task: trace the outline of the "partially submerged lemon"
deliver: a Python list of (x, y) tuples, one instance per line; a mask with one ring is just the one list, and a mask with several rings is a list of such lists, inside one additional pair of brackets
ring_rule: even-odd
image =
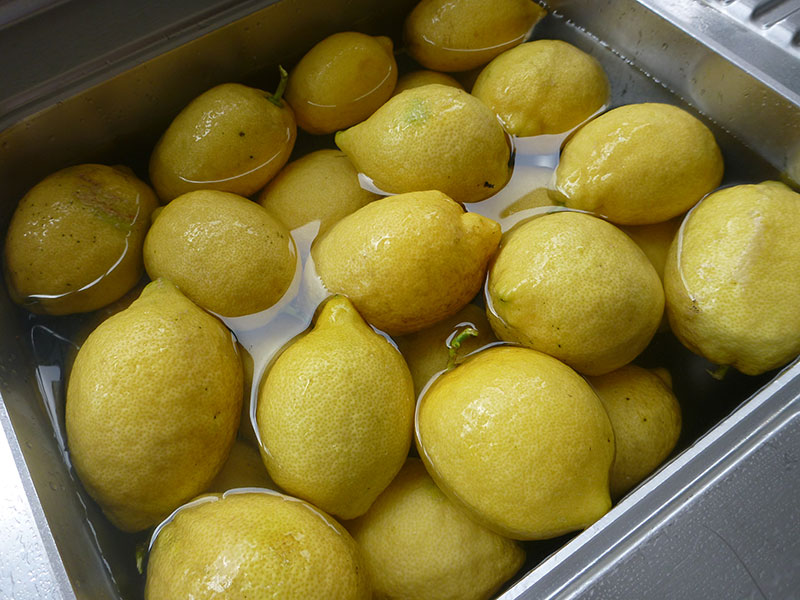
[(349, 519), (363, 514), (400, 469), (408, 453), (411, 441), (414, 406), (413, 383), (402, 356), (385, 338), (370, 328), (347, 299), (341, 296), (330, 299), (323, 307), (313, 329), (289, 345), (270, 368), (258, 398), (257, 419), (263, 458), (271, 477), (282, 488), (341, 518)]
[(205, 490), (227, 459), (239, 422), (242, 393), (242, 369), (231, 334), (219, 320), (197, 307), (165, 279), (150, 283), (131, 306), (106, 320), (92, 332), (77, 355), (68, 384), (66, 404), (66, 433), (72, 463), (84, 486), (113, 524), (125, 531), (138, 531), (156, 524), (178, 506)]
[(502, 535), (517, 539), (547, 539), (586, 527), (603, 515), (611, 506), (608, 479), (614, 455), (614, 439), (611, 425), (601, 402), (584, 379), (557, 359), (528, 348), (501, 346), (482, 351), (437, 379), (420, 401), (416, 424), (418, 449), (432, 477), (449, 497), (466, 508), (474, 519)]
[(348, 156), (359, 171), (370, 177), (381, 191), (396, 194), (416, 191), (439, 190), (460, 203), (476, 202), (495, 194), (506, 184), (510, 176), (510, 151), (505, 132), (492, 111), (472, 95), (448, 85), (431, 84), (407, 90), (392, 98), (364, 122), (336, 134), (336, 143)]
[(445, 73), (423, 69), (406, 73), (399, 77), (392, 95), (395, 96), (406, 90), (435, 83), (444, 85), (448, 85), (460, 89), (464, 89), (461, 83), (453, 77)]
[(358, 32), (340, 32), (327, 37), (306, 53), (291, 72), (286, 91), (286, 99), (294, 110), (299, 128), (313, 134), (331, 133), (363, 121), (385, 102), (391, 95), (397, 80), (397, 67), (393, 53), (393, 44), (390, 38), (383, 36), (374, 37)]
[(421, 0), (405, 20), (404, 35), (409, 54), (419, 63), (429, 69), (441, 71), (465, 71), (485, 64), (502, 52), (523, 42), (534, 25), (545, 16), (546, 10), (531, 0)]
[(228, 83), (211, 88), (193, 100), (175, 118), (157, 143), (151, 156), (149, 170), (152, 183), (159, 197), (166, 202), (184, 193), (200, 189), (213, 189), (248, 196), (262, 188), (285, 164), (294, 146), (296, 135), (296, 125), (294, 115), (279, 93), (273, 94), (236, 83)]
[(158, 532), (148, 559), (145, 600), (157, 600), (183, 598), (206, 600), (224, 598), (324, 598), (330, 600), (369, 600), (371, 592), (364, 561), (352, 537), (332, 518), (305, 502), (274, 492), (252, 492), (205, 496), (180, 509)]
[(234, 317), (262, 311), (277, 303), (288, 290), (295, 276), (297, 257), (294, 242), (288, 230), (261, 206), (239, 195), (213, 190), (200, 190), (180, 196), (164, 207), (153, 223), (144, 243), (144, 262), (150, 278), (166, 277), (170, 279), (195, 303), (220, 315)]
[(665, 270), (665, 287), (669, 322), (676, 336), (691, 350), (720, 365), (731, 365), (746, 374), (755, 375), (784, 365), (800, 352), (800, 246), (797, 235), (800, 224), (800, 195), (782, 183), (766, 182), (756, 185), (741, 185), (727, 188), (708, 196), (685, 219), (671, 247)]
[(475, 213), (469, 213), (441, 192), (430, 191), (391, 196), (371, 203), (339, 221), (311, 248), (318, 276), (330, 292), (347, 295), (368, 323), (392, 335), (413, 333), (456, 313), (476, 295), (482, 286), (487, 265), (501, 239), (500, 227), (496, 222)]
[(661, 282), (653, 266), (638, 246), (614, 225), (588, 214), (570, 211), (561, 211), (527, 221), (508, 232), (490, 269), (486, 290), (490, 323), (500, 339), (522, 344), (558, 358), (583, 374), (597, 375), (611, 371), (631, 361), (646, 347), (657, 330), (663, 314), (664, 296)]
[(566, 198), (566, 206), (593, 212), (606, 217), (612, 222), (625, 225), (641, 225), (665, 221), (685, 212), (720, 184), (723, 172), (722, 155), (713, 135), (705, 125), (686, 111), (672, 105), (656, 103), (623, 105), (594, 119), (582, 127), (565, 145), (556, 173), (556, 187)]
[(118, 300), (137, 283), (143, 274), (142, 247), (152, 211), (157, 207), (158, 202), (152, 190), (124, 167), (113, 167), (97, 164), (84, 164), (61, 170), (48, 176), (31, 189), (20, 201), (12, 217), (5, 239), (4, 270), (10, 296), (13, 301), (34, 312), (58, 315), (92, 311)]
[(499, 55), (482, 70), (470, 92), (492, 109), (504, 124), (509, 133), (519, 136), (530, 136), (565, 132), (581, 124), (605, 105), (609, 96), (609, 83), (603, 68), (595, 58), (570, 44), (559, 40), (537, 40), (517, 46)]
[(466, 513), (443, 494), (430, 477), (419, 459), (410, 458), (387, 489), (381, 494), (367, 513), (346, 525), (361, 549), (373, 587), (374, 598), (414, 600), (487, 600), (499, 586), (520, 568), (525, 558), (525, 552), (518, 543), (502, 537), (473, 521)]

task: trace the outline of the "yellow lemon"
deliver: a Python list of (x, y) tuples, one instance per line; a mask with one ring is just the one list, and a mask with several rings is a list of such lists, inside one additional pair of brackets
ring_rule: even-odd
[(264, 310), (275, 304), (287, 291), (294, 278), (297, 260), (295, 246), (289, 231), (258, 204), (237, 195), (214, 190), (200, 190), (182, 195), (164, 208), (155, 220), (145, 240), (144, 249), (145, 266), (151, 278), (165, 277), (170, 279), (191, 299), (202, 307), (224, 316), (239, 316)]
[(795, 357), (800, 351), (800, 249), (796, 233), (800, 224), (800, 195), (779, 182), (766, 182), (756, 185), (743, 185), (727, 188), (708, 196), (685, 219), (671, 247), (665, 270), (668, 320), (677, 337), (691, 350), (720, 365), (731, 365), (746, 374), (754, 375), (782, 366)]
[(453, 503), (438, 489), (419, 459), (410, 458), (387, 489), (381, 494), (367, 513), (346, 525), (362, 551), (373, 586), (373, 599), (429, 600), (486, 600), (522, 566), (526, 554), (518, 543), (502, 537), (475, 522), (458, 506)]
[(217, 475), (205, 491), (209, 493), (223, 493), (229, 490), (239, 488), (258, 488), (277, 489), (277, 485), (272, 481), (267, 472), (257, 447), (244, 439), (238, 438), (233, 445), (227, 460)]
[(218, 85), (198, 96), (177, 115), (156, 145), (150, 159), (150, 178), (160, 198), (166, 202), (182, 194), (199, 189), (213, 189), (248, 196), (259, 190), (284, 166), (293, 148), (296, 135), (296, 126), (293, 112), (278, 95), (271, 95), (261, 90), (234, 83)]
[(273, 480), (289, 493), (305, 499), (336, 516), (347, 519), (363, 514), (400, 469), (408, 453), (411, 441), (414, 405), (413, 382), (402, 356), (386, 339), (368, 326), (345, 297), (334, 297), (324, 305), (313, 329), (289, 345), (270, 368), (258, 398), (257, 419), (264, 461)]
[(125, 531), (138, 531), (156, 524), (178, 506), (205, 490), (227, 459), (239, 422), (242, 391), (242, 367), (231, 334), (220, 321), (190, 302), (167, 280), (158, 280), (148, 285), (132, 306), (105, 320), (89, 337), (78, 352), (68, 384), (66, 406), (66, 430), (71, 460), (84, 486), (114, 525)]
[(658, 328), (663, 313), (664, 297), (662, 285), (654, 268), (644, 254), (632, 240), (612, 224), (584, 213), (561, 211), (524, 222), (506, 235), (489, 273), (487, 288), (490, 322), (499, 339), (519, 343), (554, 356), (584, 374), (597, 375), (614, 370), (633, 360), (648, 344)]
[(603, 68), (595, 58), (570, 44), (559, 40), (535, 40), (505, 51), (490, 62), (477, 78), (471, 93), (482, 101), (498, 115), (509, 133), (519, 136), (562, 133), (579, 125), (603, 107), (609, 98), (609, 83)]
[(396, 194), (416, 191), (439, 190), (459, 202), (474, 202), (487, 198), (501, 189), (508, 182), (510, 151), (505, 132), (490, 109), (465, 91), (446, 85), (431, 84), (407, 90), (392, 98), (364, 122), (336, 134), (335, 142), (348, 156), (359, 171), (370, 177), (380, 190)]
[(615, 435), (616, 453), (610, 476), (610, 487), (612, 498), (619, 498), (653, 472), (672, 451), (679, 438), (681, 429), (681, 408), (671, 389), (659, 375), (635, 365), (627, 365), (610, 373), (588, 379), (602, 402), (608, 414)]
[(566, 196), (566, 206), (599, 214), (618, 224), (641, 225), (668, 220), (685, 212), (720, 184), (723, 172), (722, 156), (712, 133), (702, 122), (678, 107), (656, 103), (623, 105), (585, 124), (565, 145), (556, 174), (557, 189)]
[(436, 373), (456, 364), (470, 353), (496, 340), (487, 319), (485, 311), (476, 305), (470, 303), (454, 315), (418, 332), (395, 338), (398, 347), (406, 360), (414, 381), (415, 392), (417, 396)]
[(322, 149), (308, 154), (286, 165), (281, 171), (260, 193), (258, 202), (289, 229), (293, 230), (310, 222), (320, 221), (320, 231), (326, 230), (338, 220), (379, 197), (361, 187), (356, 170), (345, 154), (338, 150)]
[(404, 36), (409, 54), (424, 67), (439, 71), (465, 71), (485, 64), (502, 52), (523, 42), (532, 28), (547, 12), (533, 0), (421, 0), (405, 20)]
[(417, 87), (432, 84), (448, 85), (463, 90), (463, 86), (454, 78), (448, 74), (429, 70), (418, 70), (404, 74), (399, 77), (392, 96), (396, 96), (403, 91)]
[(273, 492), (251, 492), (202, 497), (179, 510), (158, 532), (149, 555), (145, 593), (145, 600), (185, 598), (204, 600), (227, 598), (324, 598), (328, 600), (370, 600), (371, 594), (363, 559), (351, 536), (332, 518), (305, 502)]
[(437, 190), (392, 196), (372, 202), (338, 222), (311, 249), (318, 275), (328, 290), (348, 296), (367, 322), (392, 335), (401, 335), (421, 330), (457, 312), (480, 291), (487, 265), (499, 242), (501, 234), (498, 223), (477, 214), (464, 212), (461, 206)]
[(682, 221), (682, 216), (665, 221), (648, 225), (632, 226), (624, 226), (620, 227), (643, 251), (653, 265), (663, 282), (664, 270), (669, 249)]
[(13, 301), (34, 312), (61, 315), (95, 310), (119, 299), (138, 282), (143, 273), (142, 244), (149, 225), (150, 214), (158, 203), (153, 191), (124, 167), (112, 167), (96, 164), (85, 164), (67, 168), (50, 175), (36, 185), (22, 198), (13, 215), (5, 239), (4, 268), (10, 296)]
[(546, 539), (587, 527), (610, 509), (608, 478), (614, 455), (614, 440), (611, 425), (602, 404), (585, 380), (557, 359), (528, 348), (501, 346), (483, 350), (437, 379), (419, 402), (416, 424), (418, 449), (432, 477), (448, 496), (465, 507), (476, 520), (502, 535), (517, 539)]
[(340, 32), (326, 38), (314, 46), (299, 62), (291, 72), (286, 92), (286, 99), (294, 110), (299, 128), (313, 134), (331, 133), (363, 121), (387, 100), (391, 95), (397, 80), (397, 67), (393, 53), (392, 39), (384, 36), (374, 37), (356, 32)]

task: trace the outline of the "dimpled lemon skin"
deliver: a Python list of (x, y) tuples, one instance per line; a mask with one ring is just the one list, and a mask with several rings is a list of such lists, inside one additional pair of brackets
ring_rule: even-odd
[(459, 311), (481, 290), (488, 262), (495, 252), (501, 236), (500, 227), (496, 222), (474, 213), (465, 212), (460, 205), (437, 190), (393, 196), (375, 201), (341, 220), (311, 248), (317, 272), (328, 291), (347, 295), (368, 323), (392, 335), (402, 335), (421, 330)]
[(330, 600), (370, 600), (370, 587), (363, 558), (351, 537), (335, 520), (307, 503), (281, 494), (266, 492), (248, 492), (206, 497), (179, 510), (157, 535), (148, 560), (145, 600), (189, 598), (196, 600), (259, 598), (284, 598), (289, 599), (322, 598)]
[(313, 330), (290, 345), (279, 357), (269, 371), (259, 395), (257, 410), (257, 420), (262, 448), (262, 457), (273, 480), (283, 489), (341, 518), (350, 519), (363, 514), (402, 466), (411, 444), (414, 406), (413, 381), (402, 356), (387, 340), (368, 326), (346, 298), (337, 295), (324, 305)]
[(319, 231), (324, 231), (340, 219), (379, 197), (379, 196), (362, 188), (358, 179), (358, 173), (346, 155), (339, 150), (323, 149), (308, 154), (286, 165), (276, 177), (259, 194), (258, 202), (289, 229), (293, 230), (313, 221), (320, 221)]
[(258, 204), (237, 195), (214, 190), (200, 190), (182, 195), (163, 208), (156, 218), (145, 240), (144, 259), (146, 270), (151, 278), (166, 277), (173, 281), (189, 298), (202, 307), (224, 316), (240, 316), (265, 310), (277, 302), (289, 288), (295, 274), (297, 257), (290, 231)]
[(636, 365), (627, 365), (610, 373), (588, 379), (604, 406), (611, 422), (615, 437), (616, 452), (610, 478), (610, 487), (612, 498), (619, 498), (649, 475), (666, 459), (677, 443), (681, 429), (681, 410), (677, 399), (663, 379), (656, 374)]
[(248, 196), (260, 190), (286, 163), (293, 148), (296, 136), (295, 117), (286, 102), (280, 101), (280, 107), (271, 102), (269, 93), (239, 84), (230, 83), (216, 86), (197, 97), (178, 114), (156, 145), (151, 156), (149, 168), (151, 182), (162, 201), (167, 202), (180, 195), (197, 189), (214, 189)]
[(142, 246), (151, 213), (159, 204), (152, 190), (124, 167), (112, 167), (96, 164), (85, 164), (64, 169), (48, 176), (31, 189), (19, 203), (10, 222), (5, 241), (4, 268), (10, 296), (13, 301), (34, 312), (58, 315), (92, 311), (116, 301), (138, 282), (143, 273)]
[(127, 309), (109, 318), (95, 329), (78, 352), (69, 380), (66, 403), (66, 431), (71, 460), (82, 483), (114, 525), (125, 531), (138, 531), (156, 524), (178, 506), (205, 490), (227, 459), (239, 422), (242, 391), (242, 370), (231, 335), (221, 322), (190, 302), (167, 280), (157, 280), (147, 286), (140, 297)]
[(665, 221), (685, 212), (720, 184), (723, 172), (722, 156), (712, 133), (704, 124), (684, 110), (667, 104), (645, 103), (619, 107), (592, 120), (575, 133), (565, 146), (556, 173), (556, 186), (566, 197), (566, 206), (603, 215), (616, 224), (641, 225)]
[(464, 337), (455, 353), (455, 359), (460, 359), (486, 345), (497, 341), (487, 319), (485, 311), (471, 302), (457, 313), (421, 331), (405, 336), (398, 336), (395, 340), (407, 363), (414, 380), (415, 392), (418, 396), (425, 386), (435, 374), (446, 369), (451, 359), (450, 345), (454, 337), (469, 328), (476, 330), (478, 335)]
[(484, 65), (501, 53), (523, 42), (531, 29), (546, 13), (543, 8), (531, 0), (421, 0), (407, 18), (404, 29), (404, 36), (409, 54), (424, 67), (439, 71), (464, 71)]
[(472, 89), (471, 93), (482, 101), (498, 115), (509, 133), (519, 136), (562, 133), (576, 127), (604, 106), (609, 97), (609, 83), (602, 67), (596, 59), (568, 43), (558, 40), (538, 40), (520, 45), (499, 55), (482, 70)]
[(648, 344), (659, 326), (664, 309), (664, 293), (658, 274), (641, 249), (626, 235), (610, 223), (584, 213), (564, 211), (542, 216), (524, 223), (507, 234), (489, 273), (487, 292), (490, 306), (487, 312), (491, 326), (500, 339), (521, 344), (554, 356), (583, 374), (598, 375), (614, 370), (633, 360)]
[(313, 134), (328, 134), (365, 120), (390, 97), (397, 80), (397, 67), (393, 53), (393, 45), (390, 38), (383, 36), (375, 37), (356, 32), (340, 32), (327, 37), (312, 48), (300, 61), (290, 74), (286, 92), (286, 99), (294, 110), (299, 128)]
[(482, 351), (437, 379), (420, 401), (416, 424), (417, 446), (428, 471), (440, 487), (450, 498), (464, 506), (477, 521), (504, 536), (520, 540), (547, 539), (587, 527), (610, 509), (609, 474), (614, 455), (614, 439), (611, 425), (600, 401), (585, 380), (574, 371), (556, 359), (531, 349), (511, 346), (498, 346)]
[(234, 442), (227, 460), (217, 475), (205, 491), (209, 493), (223, 493), (234, 488), (265, 488), (274, 490), (278, 488), (270, 478), (264, 465), (257, 447), (249, 442), (239, 438)]
[(670, 249), (665, 270), (667, 313), (672, 330), (686, 347), (716, 364), (733, 366), (744, 374), (755, 375), (782, 366), (800, 353), (800, 245), (796, 234), (800, 225), (800, 195), (779, 182), (765, 182), (757, 185), (744, 185), (727, 188), (708, 196), (686, 218)]
[(381, 600), (485, 600), (491, 597), (500, 585), (516, 573), (525, 560), (525, 552), (518, 543), (498, 535), (475, 522), (458, 506), (451, 502), (439, 489), (430, 477), (419, 459), (409, 458), (401, 471), (366, 514), (345, 524), (362, 551), (373, 586), (373, 599)]
[(428, 190), (439, 190), (459, 202), (476, 202), (495, 194), (506, 184), (510, 176), (509, 161), (510, 152), (505, 132), (492, 111), (477, 99), (463, 90), (439, 84), (431, 84), (406, 90), (388, 101), (364, 122), (336, 134), (336, 145), (345, 152), (359, 171), (371, 178), (378, 189), (394, 194)]

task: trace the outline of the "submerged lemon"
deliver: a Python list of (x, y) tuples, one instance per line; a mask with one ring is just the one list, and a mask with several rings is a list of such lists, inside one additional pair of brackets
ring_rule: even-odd
[(66, 406), (66, 430), (71, 460), (81, 481), (114, 525), (126, 531), (138, 531), (156, 524), (178, 506), (205, 490), (227, 459), (239, 422), (242, 393), (242, 369), (231, 334), (220, 321), (195, 305), (166, 280), (158, 280), (148, 285), (132, 306), (107, 319), (92, 332), (77, 355), (68, 384)]
[(349, 519), (363, 514), (403, 465), (411, 442), (414, 405), (413, 382), (401, 355), (386, 339), (368, 326), (345, 297), (334, 297), (324, 305), (313, 329), (289, 345), (271, 367), (259, 394), (257, 416), (264, 461), (272, 478), (282, 488), (341, 518)]
[(797, 234), (800, 223), (800, 195), (779, 182), (766, 182), (756, 185), (743, 185), (726, 188), (707, 197), (686, 218), (671, 247), (665, 270), (665, 287), (669, 322), (676, 336), (691, 350), (720, 365), (731, 365), (746, 374), (754, 375), (782, 366), (800, 353), (800, 245)]
[(525, 552), (517, 542), (506, 539), (476, 523), (458, 506), (454, 504), (438, 489), (419, 459), (410, 458), (387, 489), (381, 494), (367, 513), (346, 525), (362, 551), (373, 586), (373, 598), (415, 600), (487, 600), (498, 587), (520, 568), (525, 558)]
[(148, 560), (145, 600), (185, 598), (204, 600), (224, 598), (324, 598), (330, 600), (367, 600), (372, 596), (363, 559), (351, 536), (332, 518), (305, 502), (273, 492), (251, 493), (206, 496), (180, 509), (157, 534)]
[(641, 225), (665, 221), (685, 212), (720, 184), (723, 172), (722, 156), (712, 133), (702, 122), (678, 107), (657, 103), (623, 105), (594, 119), (577, 131), (564, 147), (556, 173), (556, 187), (566, 198), (566, 206), (599, 214), (618, 224)]
[(450, 498), (463, 505), (476, 520), (503, 535), (518, 539), (546, 539), (586, 527), (602, 516), (611, 506), (608, 485), (609, 472), (614, 456), (614, 441), (611, 425), (600, 401), (587, 383), (570, 368), (554, 358), (527, 348), (503, 346), (483, 350), (436, 380), (421, 400), (417, 416), (417, 446), (430, 474)]
[(396, 194), (415, 191), (438, 190), (459, 202), (475, 202), (493, 195), (506, 184), (510, 176), (509, 160), (510, 151), (504, 130), (491, 110), (473, 96), (462, 90), (447, 85), (431, 84), (407, 90), (392, 98), (364, 122), (336, 134), (336, 143), (348, 156), (359, 171), (370, 177), (380, 190)]
[(667, 383), (657, 374), (635, 365), (628, 365), (605, 375), (588, 378), (607, 411), (615, 435), (616, 453), (610, 476), (610, 487), (612, 498), (619, 498), (653, 472), (671, 452), (678, 440), (681, 429), (681, 411), (679, 403)]

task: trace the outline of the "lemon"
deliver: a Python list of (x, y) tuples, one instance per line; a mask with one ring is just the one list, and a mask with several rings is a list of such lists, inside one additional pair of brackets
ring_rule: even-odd
[(658, 327), (663, 313), (664, 297), (662, 285), (654, 268), (642, 251), (630, 238), (612, 224), (584, 213), (561, 211), (524, 222), (506, 235), (489, 273), (487, 288), (490, 322), (499, 339), (519, 343), (554, 356), (584, 374), (597, 375), (614, 370), (633, 360), (648, 344)]
[(668, 318), (674, 332), (684, 345), (714, 363), (733, 366), (745, 374), (755, 375), (786, 364), (800, 352), (800, 247), (796, 233), (800, 224), (800, 196), (782, 183), (765, 182), (760, 184), (735, 186), (710, 194), (686, 218), (671, 247), (665, 270), (665, 284)]
[(305, 499), (336, 516), (347, 519), (363, 514), (400, 469), (408, 453), (411, 441), (414, 406), (413, 383), (402, 356), (387, 340), (369, 327), (345, 297), (331, 298), (323, 307), (313, 330), (289, 345), (270, 368), (259, 394), (257, 409), (257, 420), (264, 461), (273, 480), (289, 493)]
[(415, 395), (419, 394), (434, 375), (457, 363), (470, 353), (496, 340), (487, 319), (485, 311), (471, 302), (453, 316), (446, 318), (432, 326), (415, 333), (395, 338), (398, 347), (406, 360), (414, 381)]
[(404, 36), (409, 54), (424, 67), (439, 71), (465, 71), (485, 64), (500, 53), (523, 42), (532, 28), (546, 13), (543, 8), (531, 0), (421, 0), (405, 20)]
[(239, 316), (267, 309), (283, 297), (293, 280), (297, 264), (296, 249), (289, 231), (258, 204), (237, 195), (214, 190), (200, 190), (182, 195), (166, 206), (156, 218), (145, 240), (144, 249), (145, 266), (151, 278), (165, 277), (170, 279), (191, 299), (202, 307), (224, 316)]
[(276, 484), (272, 481), (267, 472), (257, 447), (241, 438), (237, 438), (232, 447), (227, 460), (217, 475), (205, 491), (209, 493), (223, 493), (229, 490), (239, 488), (258, 488), (277, 489)]
[(565, 145), (556, 173), (556, 186), (566, 197), (566, 206), (597, 213), (618, 224), (641, 225), (665, 221), (685, 212), (720, 184), (723, 172), (722, 156), (712, 133), (704, 124), (684, 110), (667, 104), (645, 103), (622, 106), (597, 117), (582, 127)]
[(298, 126), (312, 134), (331, 133), (363, 121), (387, 100), (391, 95), (397, 80), (397, 67), (393, 53), (393, 45), (390, 38), (383, 36), (373, 37), (359, 32), (340, 32), (327, 37), (307, 52), (291, 72), (286, 92), (286, 99), (295, 111)]
[(190, 302), (167, 280), (158, 280), (149, 284), (135, 303), (98, 325), (78, 352), (68, 384), (66, 404), (66, 430), (71, 461), (81, 481), (112, 523), (124, 531), (138, 531), (156, 524), (177, 507), (205, 489), (225, 462), (235, 437), (239, 421), (242, 391), (242, 371), (231, 334), (221, 322)]
[(448, 74), (429, 70), (417, 70), (403, 74), (399, 77), (392, 95), (395, 96), (405, 90), (430, 84), (435, 84), (448, 85), (460, 89), (464, 89), (460, 82)]
[(569, 43), (558, 40), (537, 40), (522, 44), (504, 52), (492, 60), (478, 76), (471, 93), (482, 101), (497, 114), (509, 133), (519, 136), (530, 136), (565, 132), (579, 125), (603, 107), (609, 98), (609, 83), (603, 68), (597, 60)]
[(682, 217), (677, 217), (663, 222), (646, 225), (619, 227), (643, 250), (663, 282), (664, 270), (669, 249), (682, 221)]
[(636, 365), (627, 365), (608, 374), (589, 378), (590, 383), (602, 402), (610, 419), (615, 437), (616, 453), (610, 476), (610, 489), (612, 498), (619, 498), (653, 472), (672, 451), (679, 438), (681, 429), (681, 411), (679, 403), (671, 389), (659, 375)]
[(320, 221), (320, 231), (326, 230), (338, 220), (379, 197), (361, 187), (356, 170), (345, 154), (338, 150), (322, 149), (308, 154), (286, 165), (276, 177), (259, 194), (258, 202), (289, 229), (293, 230), (313, 221)]
[(506, 184), (510, 176), (509, 162), (510, 152), (505, 132), (491, 110), (467, 92), (447, 85), (430, 84), (407, 90), (392, 98), (364, 122), (336, 134), (335, 140), (338, 147), (346, 153), (358, 170), (371, 178), (376, 186), (385, 192), (397, 194), (415, 191), (439, 190), (459, 202), (475, 202), (493, 195)]
[(456, 313), (478, 293), (483, 283), (487, 264), (499, 242), (501, 234), (498, 223), (477, 214), (464, 212), (461, 206), (439, 191), (430, 191), (391, 196), (371, 203), (339, 221), (311, 249), (318, 274), (328, 291), (347, 295), (367, 322), (392, 335), (413, 333)]
[(92, 311), (109, 304), (120, 298), (137, 283), (143, 274), (142, 245), (149, 223), (150, 214), (158, 204), (153, 191), (124, 167), (112, 167), (96, 164), (85, 164), (67, 168), (50, 175), (33, 187), (20, 201), (12, 217), (5, 239), (4, 268), (10, 296), (13, 301), (34, 312), (58, 315)]
[(518, 543), (502, 537), (471, 520), (468, 515), (441, 492), (430, 477), (419, 459), (410, 458), (387, 489), (381, 494), (367, 513), (346, 525), (362, 552), (373, 586), (373, 599), (433, 600), (484, 600), (490, 598), (500, 585), (514, 574), (523, 564), (526, 554)]
[(204, 497), (182, 508), (157, 534), (148, 561), (145, 594), (147, 600), (190, 598), (197, 600), (228, 598), (324, 598), (328, 600), (368, 600), (371, 596), (363, 558), (348, 532), (331, 518), (305, 502), (273, 492), (249, 492)]
[(149, 168), (151, 181), (160, 198), (166, 202), (184, 193), (200, 189), (214, 189), (249, 196), (262, 188), (285, 164), (293, 148), (296, 136), (295, 118), (291, 110), (278, 95), (271, 95), (261, 90), (235, 83), (228, 83), (214, 87), (197, 97), (176, 116), (156, 145), (151, 156)]
[(417, 446), (431, 476), (449, 497), (464, 506), (477, 521), (502, 535), (517, 539), (546, 539), (587, 527), (610, 509), (608, 478), (614, 455), (614, 440), (611, 425), (600, 401), (586, 382), (574, 371), (556, 359), (528, 348), (501, 346), (483, 350), (437, 379), (420, 401), (416, 422)]

